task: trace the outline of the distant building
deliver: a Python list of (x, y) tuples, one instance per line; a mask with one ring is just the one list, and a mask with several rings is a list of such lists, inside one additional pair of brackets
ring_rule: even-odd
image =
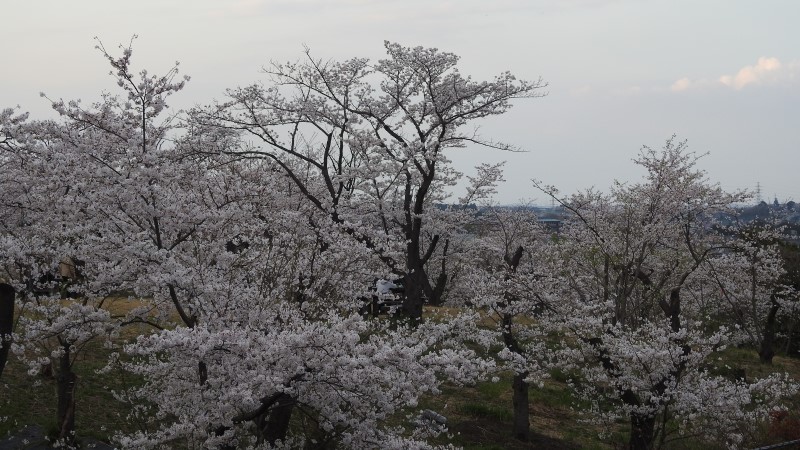
[(541, 218), (537, 220), (546, 230), (556, 234), (560, 233), (562, 223), (562, 219), (548, 218)]

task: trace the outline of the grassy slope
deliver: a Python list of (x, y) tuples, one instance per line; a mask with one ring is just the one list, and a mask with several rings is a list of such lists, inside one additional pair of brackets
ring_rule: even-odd
[[(448, 417), (450, 431), (458, 433), (453, 442), (468, 449), (513, 449), (532, 448), (565, 449), (601, 449), (624, 448), (627, 437), (624, 423), (607, 438), (601, 440), (598, 436), (600, 430), (581, 421), (581, 416), (563, 378), (557, 374), (545, 382), (542, 388), (532, 386), (530, 392), (532, 442), (525, 444), (511, 438), (512, 421), (511, 374), (505, 374), (498, 383), (481, 383), (473, 387), (451, 387), (443, 389), (443, 395), (423, 403), (423, 407), (433, 409)], [(733, 348), (723, 352), (720, 365), (744, 369), (748, 381), (775, 372), (788, 372), (795, 380), (800, 380), (800, 359), (776, 356), (772, 367), (759, 364), (758, 355), (754, 350)], [(766, 445), (800, 438), (800, 421), (800, 395), (789, 402), (789, 414), (795, 421), (782, 427), (764, 424), (752, 438), (755, 445)], [(724, 446), (715, 447), (712, 443), (699, 443), (683, 440), (672, 443), (668, 448), (710, 450)]]
[[(90, 438), (108, 442), (115, 431), (135, 431), (136, 425), (127, 419), (128, 406), (115, 399), (112, 392), (124, 390), (137, 381), (128, 374), (121, 371), (115, 371), (109, 374), (97, 373), (107, 365), (111, 349), (105, 348), (99, 340), (88, 342), (73, 364), (73, 371), (77, 374), (76, 395), (76, 433), (79, 438)], [(52, 376), (38, 375), (32, 376), (27, 373), (28, 367), (11, 354), (0, 381), (0, 440), (27, 425), (39, 425), (50, 435), (56, 435), (56, 379)], [(119, 298), (105, 303), (113, 314), (120, 314), (140, 305), (137, 301)], [(132, 325), (124, 328), (116, 345), (133, 338), (147, 329), (144, 325)]]
[[(446, 416), (454, 444), (470, 449), (512, 449), (535, 448), (562, 449), (603, 449), (618, 448), (625, 442), (624, 425), (606, 440), (599, 440), (597, 429), (582, 422), (562, 376), (555, 374), (541, 387), (531, 387), (531, 427), (534, 435), (531, 443), (523, 443), (511, 438), (512, 415), (511, 388), (511, 374), (502, 374), (498, 383), (485, 382), (472, 386), (445, 386), (442, 395), (422, 400), (421, 407), (434, 410)], [(126, 420), (127, 406), (113, 398), (111, 391), (123, 389), (136, 381), (120, 372), (103, 375), (96, 372), (104, 366), (109, 351), (97, 343), (92, 343), (75, 364), (74, 369), (78, 375), (76, 424), (78, 436), (108, 441), (114, 431), (133, 431), (137, 425)], [(0, 381), (0, 419), (0, 439), (25, 425), (37, 424), (49, 431), (55, 431), (55, 379), (28, 376), (25, 367), (12, 356)], [(731, 349), (724, 354), (722, 363), (735, 368), (743, 368), (750, 379), (775, 371), (788, 372), (796, 379), (800, 379), (800, 360), (776, 356), (774, 367), (759, 365), (757, 354), (753, 350)], [(766, 427), (755, 440), (759, 445), (786, 440), (780, 432)], [(686, 441), (672, 446), (676, 448), (692, 448)], [(124, 334), (131, 338), (139, 331), (131, 329)], [(793, 407), (795, 412), (800, 405), (800, 398), (796, 398)], [(714, 448), (703, 444), (703, 450)]]
[[(97, 373), (105, 364), (109, 351), (96, 344), (91, 344), (73, 366), (78, 378), (76, 389), (76, 432), (79, 437), (90, 437), (106, 442), (115, 430), (132, 431), (133, 425), (126, 420), (127, 406), (115, 399), (112, 390), (123, 390), (132, 382), (131, 377), (119, 372), (106, 375)], [(27, 367), (15, 358), (11, 357), (0, 381), (0, 416), (5, 418), (0, 424), (0, 439), (25, 425), (41, 425), (48, 434), (56, 434), (56, 380), (51, 376), (31, 376), (27, 374)]]

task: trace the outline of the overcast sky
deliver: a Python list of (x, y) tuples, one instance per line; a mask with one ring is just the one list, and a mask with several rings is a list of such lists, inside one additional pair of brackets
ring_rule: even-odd
[(185, 90), (176, 96), (172, 107), (188, 107), (222, 97), (224, 89), (265, 79), (258, 70), (271, 60), (296, 60), (307, 45), (318, 58), (382, 57), (384, 39), (410, 46), (434, 47), (461, 55), (461, 72), (483, 80), (508, 69), (522, 79), (542, 78), (549, 84), (547, 97), (518, 101), (509, 113), (482, 123), (481, 134), (528, 150), (520, 155), (472, 148), (449, 156), (463, 172), (480, 162), (507, 160), (506, 180), (496, 199), (503, 204), (524, 201), (547, 202), (529, 184), (532, 177), (568, 192), (592, 186), (607, 188), (613, 180), (635, 180), (642, 175), (630, 161), (644, 144), (657, 148), (674, 133), (697, 153), (710, 153), (700, 165), (726, 189), (755, 188), (759, 182), (764, 200), (800, 200), (800, 1), (790, 0), (137, 0), (3, 0), (1, 33), (0, 107), (19, 105), (35, 117), (50, 115), (48, 102), (38, 96), (42, 91), (52, 98), (98, 100), (102, 91), (113, 91), (114, 85), (92, 39), (97, 35), (109, 50), (137, 35), (134, 47), (134, 66), (161, 74), (179, 59), (182, 71), (193, 78)]

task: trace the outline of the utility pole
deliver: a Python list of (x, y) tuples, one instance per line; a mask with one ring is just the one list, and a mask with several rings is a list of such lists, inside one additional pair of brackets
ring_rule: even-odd
[(760, 182), (757, 182), (756, 189), (756, 200), (759, 205), (762, 201), (761, 190), (761, 186)]

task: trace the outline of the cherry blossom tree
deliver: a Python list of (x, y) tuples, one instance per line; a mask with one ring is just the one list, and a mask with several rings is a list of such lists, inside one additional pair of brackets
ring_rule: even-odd
[[(712, 360), (719, 351), (749, 335), (769, 354), (770, 320), (793, 299), (770, 234), (757, 234), (744, 240), (721, 234), (712, 225), (716, 217), (744, 198), (709, 183), (684, 144), (669, 140), (662, 152), (645, 148), (636, 162), (647, 171), (642, 183), (616, 184), (609, 195), (590, 191), (562, 200), (552, 188), (540, 187), (568, 211), (571, 219), (555, 237), (528, 214), (495, 210), (481, 220), (465, 206), (489, 197), (503, 175), (500, 165), (480, 165), (459, 205), (444, 208), (446, 189), (460, 177), (449, 165), (450, 150), (472, 144), (508, 151), (509, 146), (480, 138), (471, 126), (482, 118), (506, 113), (514, 99), (539, 96), (544, 83), (518, 81), (509, 72), (482, 83), (460, 75), (455, 54), (386, 43), (386, 59), (325, 62), (310, 57), (296, 64), (273, 64), (267, 71), (272, 83), (231, 90), (226, 102), (184, 113), (171, 113), (166, 104), (186, 83), (175, 65), (162, 76), (133, 70), (130, 44), (116, 57), (99, 45), (119, 90), (86, 107), (79, 101), (51, 100), (58, 121), (32, 121), (10, 109), (0, 112), (0, 281), (21, 313), (12, 348), (34, 373), (50, 363), (57, 377), (59, 439), (63, 445), (73, 445), (78, 356), (92, 340), (118, 341), (121, 327), (136, 324), (148, 327), (115, 351), (107, 368), (130, 371), (145, 381), (119, 394), (143, 429), (115, 438), (125, 448), (202, 447), (225, 448), (431, 448), (428, 438), (444, 429), (415, 418), (421, 396), (437, 394), (442, 382), (469, 383), (499, 368), (513, 372), (514, 434), (525, 441), (530, 434), (528, 393), (554, 366), (573, 374), (575, 391), (584, 397), (594, 420), (605, 424), (624, 417), (631, 425), (630, 447), (651, 448), (695, 433), (739, 446), (743, 430), (797, 386), (778, 375), (748, 382), (713, 375)], [(420, 320), (424, 299), (436, 304), (447, 298), (472, 308), (429, 321), (366, 317), (359, 313), (377, 278), (403, 280), (405, 315)], [(9, 338), (2, 313), (0, 371)], [(494, 362), (484, 354), (497, 341), (504, 347)], [(738, 331), (723, 321), (736, 313), (743, 317)], [(496, 323), (488, 330), (477, 326), (488, 317)]]
[(553, 288), (551, 284), (558, 279), (550, 274), (553, 266), (547, 262), (552, 238), (548, 232), (540, 227), (535, 215), (523, 209), (513, 210), (485, 207), (482, 221), (476, 227), (476, 237), (473, 241), (473, 263), (468, 275), (460, 282), (467, 288), (460, 294), (465, 303), (486, 312), (495, 326), (494, 331), (503, 348), (498, 355), (502, 368), (512, 373), (513, 436), (522, 441), (530, 439), (530, 422), (529, 389), (542, 383), (552, 366), (546, 346), (547, 333), (554, 330), (549, 326), (548, 311), (543, 308), (552, 298)]
[[(195, 327), (207, 299), (198, 282), (211, 281), (200, 272), (213, 260), (206, 246), (223, 249), (230, 233), (229, 222), (247, 224), (238, 218), (252, 214), (235, 206), (236, 178), (223, 176), (224, 172), (182, 157), (170, 143), (179, 137), (171, 116), (164, 118), (167, 97), (184, 87), (175, 67), (164, 76), (153, 76), (144, 71), (136, 75), (130, 71), (131, 48), (123, 48), (120, 59), (111, 56), (100, 44), (99, 49), (115, 71), (111, 72), (125, 97), (109, 95), (87, 108), (78, 101), (52, 101), (53, 108), (63, 117), (61, 122), (36, 122), (17, 129), (29, 133), (10, 159), (16, 170), (6, 172), (8, 184), (14, 188), (3, 192), (17, 197), (3, 203), (14, 207), (16, 229), (7, 228), (5, 249), (24, 293), (33, 293), (33, 300), (23, 303), (29, 314), (22, 316), (17, 352), (28, 359), (34, 371), (49, 357), (56, 359), (59, 398), (58, 415), (61, 439), (71, 441), (74, 428), (74, 393), (77, 380), (72, 368), (80, 351), (92, 338), (113, 333), (117, 326), (139, 321), (163, 328), (171, 314), (176, 314), (184, 326)], [(149, 299), (125, 317), (113, 317), (106, 306), (119, 292), (132, 292)], [(198, 377), (202, 379), (203, 361), (198, 361)], [(49, 286), (39, 286), (42, 281), (52, 280)], [(73, 267), (80, 260), (80, 275)], [(247, 195), (258, 195), (259, 191), (248, 190)], [(61, 292), (52, 293), (55, 282)], [(65, 294), (78, 299), (64, 301)], [(62, 273), (52, 274), (55, 266)]]
[[(11, 345), (11, 337), (13, 329), (16, 291), (13, 285), (7, 283), (11, 279), (8, 275), (10, 260), (0, 261), (4, 270), (0, 276), (0, 377), (1, 377), (7, 361)], [(14, 172), (9, 166), (13, 166), (13, 155), (19, 143), (13, 138), (18, 124), (26, 119), (26, 115), (16, 115), (15, 110), (9, 108), (0, 112), (0, 153), (0, 173)], [(13, 222), (14, 211), (12, 198), (16, 196), (16, 191), (7, 176), (1, 176), (0, 187), (5, 194), (2, 198), (0, 214), (5, 218), (1, 221), (0, 238), (5, 242), (10, 229), (16, 229), (18, 224)]]
[[(346, 222), (316, 201), (333, 186), (346, 190), (339, 175), (326, 180), (309, 160), (254, 158), (241, 150), (248, 147), (237, 131), (196, 121), (185, 122), (167, 112), (167, 98), (185, 86), (175, 67), (162, 77), (132, 70), (130, 46), (121, 48), (122, 56), (116, 58), (99, 45), (122, 95), (105, 94), (101, 100), (85, 108), (79, 101), (51, 101), (62, 120), (29, 124), (30, 137), (6, 159), (17, 165), (2, 181), (14, 187), (3, 200), (21, 220), (4, 222), (4, 255), (16, 269), (19, 287), (42, 276), (62, 261), (81, 261), (80, 276), (57, 279), (61, 292), (36, 290), (15, 340), (15, 351), (37, 370), (46, 359), (56, 358), (60, 385), (59, 420), (66, 445), (73, 439), (75, 375), (71, 367), (87, 342), (98, 337), (114, 337), (120, 326), (139, 322), (152, 327), (122, 349), (134, 360), (112, 360), (108, 368), (121, 367), (142, 376), (146, 384), (119, 394), (132, 405), (132, 414), (152, 428), (118, 440), (123, 446), (204, 445), (229, 447), (242, 445), (291, 447), (312, 439), (351, 448), (424, 446), (429, 429), (394, 420), (413, 410), (421, 394), (436, 393), (441, 381), (469, 382), (494, 366), (462, 343), (480, 336), (473, 315), (413, 327), (363, 317), (357, 313), (373, 279), (387, 275), (387, 262), (398, 259), (394, 244), (383, 235), (382, 250), (377, 250), (370, 223)], [(124, 315), (114, 315), (108, 307), (122, 291), (136, 294), (137, 306)], [(305, 425), (299, 433), (288, 426), (299, 421)]]
[(735, 341), (728, 326), (706, 327), (708, 318), (693, 314), (700, 291), (714, 285), (705, 270), (730, 249), (730, 244), (711, 227), (716, 214), (732, 212), (731, 205), (743, 199), (742, 194), (728, 194), (706, 180), (704, 172), (695, 168), (697, 157), (686, 150), (686, 144), (669, 140), (661, 152), (645, 147), (635, 162), (647, 171), (643, 183), (616, 184), (609, 196), (591, 191), (560, 201), (553, 189), (542, 187), (573, 215), (559, 237), (556, 248), (561, 255), (563, 290), (558, 301), (548, 305), (561, 311), (564, 331), (570, 336), (564, 340), (564, 361), (573, 360), (572, 370), (578, 371), (574, 386), (591, 405), (592, 418), (599, 422), (626, 417), (630, 421), (630, 448), (658, 448), (671, 440), (695, 435), (737, 446), (744, 438), (742, 431), (766, 414), (780, 397), (796, 391), (796, 385), (776, 375), (749, 383), (716, 376), (707, 370), (713, 355)]
[[(185, 442), (209, 446), (271, 445), (292, 448), (314, 444), (358, 448), (425, 446), (418, 431), (404, 428), (402, 420), (388, 427), (387, 419), (416, 404), (421, 394), (437, 392), (437, 372), (464, 383), (487, 369), (473, 353), (445, 349), (430, 351), (437, 346), (445, 346), (452, 339), (453, 325), (426, 324), (413, 331), (389, 329), (386, 321), (366, 321), (357, 314), (346, 317), (334, 315), (315, 321), (297, 320), (302, 313), (288, 305), (274, 304), (279, 317), (269, 329), (235, 326), (214, 331), (204, 326), (193, 329), (182, 328), (139, 340), (137, 347), (146, 345), (148, 362), (130, 367), (151, 381), (130, 394), (157, 405), (160, 417), (175, 417), (153, 431), (122, 438), (123, 446), (142, 448), (166, 443)], [(208, 377), (203, 389), (198, 389), (194, 380), (183, 375), (191, 372), (195, 358), (203, 358), (209, 365)], [(263, 414), (276, 409), (291, 409), (302, 428), (288, 429), (275, 421), (279, 416)]]
[(53, 367), (57, 385), (57, 411), (58, 439), (68, 445), (74, 438), (75, 399), (74, 395), (77, 379), (72, 369), (76, 356), (88, 341), (110, 333), (108, 315), (96, 309), (94, 299), (64, 303), (61, 298), (74, 292), (74, 285), (78, 280), (74, 270), (71, 275), (61, 276), (61, 270), (75, 264), (74, 253), (75, 224), (82, 224), (84, 216), (71, 209), (70, 178), (61, 176), (66, 172), (60, 163), (70, 158), (55, 136), (58, 126), (51, 122), (4, 121), (4, 142), (1, 203), (3, 208), (2, 238), (4, 277), (21, 298), (19, 324), (21, 329), (16, 335), (12, 349), (27, 358), (32, 372)]
[[(271, 78), (272, 86), (255, 85), (229, 91), (230, 100), (197, 113), (196, 120), (246, 132), (253, 140), (253, 146), (238, 150), (234, 154), (267, 158), (280, 166), (308, 201), (346, 233), (375, 253), (394, 276), (403, 278), (405, 293), (403, 308), (409, 317), (420, 318), (425, 297), (434, 302), (443, 288), (428, 278), (426, 266), (442, 241), (440, 234), (424, 240), (424, 223), (433, 203), (441, 194), (439, 187), (452, 183), (454, 174), (448, 166), (447, 151), (470, 143), (508, 150), (508, 145), (485, 140), (466, 127), (481, 118), (502, 114), (510, 108), (512, 99), (539, 96), (544, 83), (519, 81), (507, 71), (491, 81), (477, 82), (461, 75), (457, 68), (458, 56), (435, 49), (409, 48), (386, 42), (388, 58), (375, 62), (358, 58), (342, 62), (325, 62), (315, 59), (307, 52), (304, 62), (272, 65), (265, 70)], [(304, 183), (298, 168), (312, 173), (322, 182), (318, 189)], [(379, 227), (363, 227), (375, 220)], [(441, 284), (446, 278), (437, 277)]]
[(732, 251), (718, 257), (709, 268), (710, 276), (719, 286), (719, 290), (710, 296), (705, 308), (714, 308), (716, 315), (737, 324), (742, 336), (742, 340), (756, 346), (762, 363), (771, 364), (775, 353), (775, 343), (780, 314), (790, 314), (797, 308), (797, 294), (789, 279), (781, 249), (781, 242), (786, 238), (775, 223), (752, 223), (736, 226), (733, 231), (735, 239)]

